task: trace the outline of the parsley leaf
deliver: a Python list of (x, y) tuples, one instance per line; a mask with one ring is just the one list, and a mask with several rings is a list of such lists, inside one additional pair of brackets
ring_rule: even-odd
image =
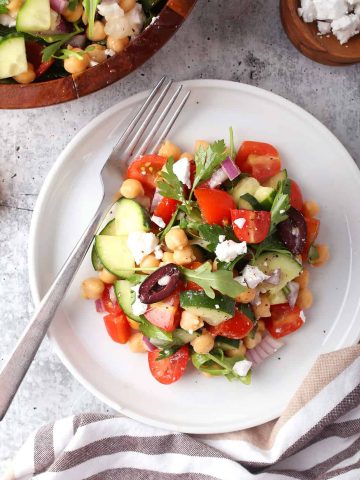
[(232, 298), (236, 298), (239, 294), (245, 290), (245, 287), (235, 280), (234, 281), (232, 271), (220, 270), (213, 272), (211, 270), (211, 264), (207, 262), (194, 270), (191, 270), (181, 266), (181, 271), (187, 281), (191, 281), (202, 287), (206, 295), (213, 299), (215, 296), (215, 290)]
[(239, 380), (245, 384), (249, 384), (251, 380), (251, 369), (245, 377), (241, 377), (232, 370), (236, 362), (245, 359), (241, 356), (235, 357), (225, 357), (223, 350), (218, 347), (207, 354), (202, 354), (194, 353), (191, 358), (194, 366), (199, 370), (214, 376), (225, 376), (229, 380)]
[(253, 244), (252, 247), (255, 251), (255, 259), (259, 257), (262, 253), (267, 252), (271, 252), (283, 254), (292, 256), (291, 252), (284, 245), (275, 235), (270, 235), (272, 236), (267, 237), (264, 241), (258, 244)]
[(220, 140), (211, 144), (206, 151), (201, 145), (195, 154), (195, 159), (196, 169), (195, 176), (190, 197), (190, 199), (194, 190), (200, 182), (204, 181), (210, 178), (213, 173), (220, 165), (225, 159), (227, 155), (226, 148), (224, 140)]
[(200, 224), (198, 228), (199, 233), (202, 239), (206, 241), (207, 243), (206, 249), (211, 252), (215, 252), (216, 247), (219, 243), (219, 236), (224, 235), (226, 240), (232, 240), (237, 241), (237, 238), (235, 236), (231, 227), (221, 227), (218, 225)]
[(162, 180), (157, 181), (157, 186), (159, 190), (160, 195), (177, 200), (181, 202), (185, 202), (184, 191), (183, 185), (173, 171), (174, 159), (172, 156), (167, 161), (164, 169), (161, 173)]
[(71, 38), (79, 33), (84, 31), (80, 28), (79, 28), (77, 24), (74, 24), (75, 30), (68, 34), (61, 34), (45, 37), (47, 36), (39, 36), (44, 40), (49, 43), (50, 42), (55, 42), (43, 49), (42, 56), (42, 62), (49, 61), (63, 45), (71, 39)]
[(4, 14), (8, 13), (8, 7), (7, 9), (8, 0), (0, 0), (0, 14)]
[(290, 191), (290, 182), (288, 179), (283, 181), (279, 182), (278, 186), (278, 190), (275, 197), (273, 204), (270, 211), (271, 215), (271, 222), (270, 233), (274, 232), (276, 228), (276, 225), (287, 219), (288, 217), (286, 213), (290, 206), (290, 199), (289, 195)]

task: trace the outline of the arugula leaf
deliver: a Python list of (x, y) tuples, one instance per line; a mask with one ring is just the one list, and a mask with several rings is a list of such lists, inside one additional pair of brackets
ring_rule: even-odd
[(253, 243), (252, 247), (255, 251), (255, 259), (259, 257), (262, 253), (267, 252), (273, 252), (292, 256), (291, 252), (284, 245), (275, 235), (270, 235), (272, 236), (267, 237), (264, 241), (256, 245)]
[[(233, 260), (230, 262), (222, 262), (218, 261), (217, 264), (217, 269), (220, 270), (224, 270), (233, 271), (236, 266), (237, 266), (238, 270), (241, 271), (249, 261), (250, 257), (249, 256), (250, 250), (247, 254), (243, 254), (238, 256)], [(241, 262), (240, 266), (236, 265), (240, 262)]]
[(226, 240), (231, 240), (238, 241), (231, 227), (222, 227), (218, 225), (200, 224), (198, 228), (199, 233), (202, 239), (206, 241), (207, 243), (206, 249), (211, 252), (215, 252), (216, 247), (219, 242), (219, 236), (224, 235)]
[(185, 202), (184, 191), (184, 187), (182, 183), (175, 174), (173, 170), (174, 158), (170, 157), (167, 161), (165, 165), (165, 169), (161, 173), (162, 180), (157, 182), (157, 186), (159, 190), (160, 195), (180, 201), (181, 203)]
[(215, 296), (214, 290), (235, 299), (239, 294), (245, 290), (245, 287), (235, 280), (234, 281), (232, 272), (224, 270), (219, 270), (212, 273), (210, 263), (206, 262), (195, 270), (191, 270), (181, 266), (181, 272), (187, 280), (195, 283), (203, 288), (206, 295), (213, 299)]
[(4, 14), (8, 13), (8, 7), (7, 9), (8, 0), (0, 0), (0, 14)]
[(254, 210), (264, 210), (264, 208), (262, 206), (254, 196), (248, 193), (242, 194), (240, 198), (248, 202)]
[(271, 222), (270, 233), (274, 232), (276, 228), (276, 225), (287, 219), (288, 217), (286, 213), (290, 206), (290, 195), (289, 197), (290, 189), (290, 181), (288, 179), (281, 181), (278, 185), (278, 190), (275, 197), (273, 204), (270, 211), (271, 215)]
[(233, 130), (231, 126), (229, 129), (230, 144), (229, 155), (233, 161), (234, 160), (235, 160), (236, 155), (236, 151), (234, 141), (234, 139)]
[(39, 37), (48, 42), (54, 42), (44, 49), (42, 53), (42, 62), (49, 61), (63, 45), (71, 39), (71, 38), (79, 33), (83, 32), (83, 29), (79, 28), (77, 24), (74, 24), (75, 30), (68, 34), (62, 34), (54, 35), (50, 37), (43, 36)]
[(161, 328), (157, 327), (148, 321), (144, 316), (140, 316), (141, 320), (141, 322), (139, 328), (140, 330), (143, 334), (144, 335), (149, 338), (153, 338), (158, 340), (167, 342), (171, 342), (173, 338), (171, 332), (167, 332)]
[(100, 0), (84, 0), (83, 4), (84, 6), (85, 13), (87, 17), (88, 21), (89, 37), (92, 37), (94, 25), (95, 17), (97, 6), (100, 2)]
[(192, 195), (194, 190), (199, 183), (206, 180), (210, 178), (213, 173), (220, 165), (225, 159), (227, 155), (226, 148), (224, 140), (220, 140), (212, 143), (206, 151), (202, 145), (195, 154), (195, 159), (196, 169), (195, 176), (190, 196), (190, 199)]
[(251, 370), (245, 377), (241, 377), (233, 371), (233, 366), (239, 361), (245, 358), (241, 356), (235, 357), (225, 357), (223, 350), (217, 348), (206, 354), (202, 354), (194, 353), (191, 358), (194, 366), (201, 371), (214, 376), (225, 376), (229, 380), (239, 380), (245, 384), (249, 384), (251, 380)]

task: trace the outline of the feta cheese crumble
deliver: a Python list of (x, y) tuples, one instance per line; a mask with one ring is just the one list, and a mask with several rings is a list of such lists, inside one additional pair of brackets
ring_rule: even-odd
[(154, 254), (156, 259), (160, 260), (162, 259), (164, 254), (163, 250), (162, 250), (160, 245), (157, 245), (154, 250)]
[(219, 239), (218, 237), (219, 243), (220, 243), (224, 242), (226, 238), (226, 236), (224, 235), (219, 235)]
[(360, 33), (360, 0), (301, 0), (301, 8), (298, 9), (298, 13), (307, 24), (317, 20), (318, 35), (325, 35), (332, 33), (339, 40), (340, 44), (346, 44), (351, 37)]
[(9, 27), (15, 27), (16, 25), (16, 19), (11, 16), (12, 15), (4, 14), (0, 14), (0, 25), (3, 25)]
[(133, 256), (135, 260), (136, 264), (140, 264), (144, 257), (148, 255), (153, 252), (158, 245), (158, 240), (156, 236), (151, 232), (131, 232), (128, 237), (127, 245)]
[(168, 275), (165, 275), (159, 279), (157, 283), (159, 284), (157, 285), (164, 286), (168, 285), (171, 279), (172, 278)]
[(246, 222), (246, 219), (244, 218), (239, 218), (233, 221), (235, 222), (233, 222), (237, 227), (242, 228)]
[(161, 228), (165, 228), (166, 226), (165, 222), (164, 221), (161, 217), (154, 215), (151, 217), (151, 221), (157, 225)]
[(238, 256), (242, 254), (247, 253), (247, 246), (246, 242), (237, 243), (232, 240), (227, 240), (218, 244), (215, 250), (215, 254), (219, 261), (226, 262), (230, 262)]
[(145, 313), (148, 307), (148, 305), (141, 302), (139, 298), (139, 292), (140, 284), (136, 285), (134, 285), (131, 289), (135, 294), (135, 300), (132, 304), (131, 306), (133, 314), (137, 316), (141, 315)]
[(233, 371), (238, 375), (242, 377), (247, 375), (252, 366), (252, 362), (244, 359), (235, 363), (233, 367)]
[(240, 276), (233, 278), (241, 284), (244, 285), (244, 283), (250, 288), (255, 288), (261, 283), (266, 280), (270, 278), (270, 276), (265, 274), (256, 266), (246, 265), (242, 272)]
[(178, 161), (174, 163), (173, 167), (173, 171), (176, 176), (179, 180), (179, 181), (185, 185), (189, 188), (191, 188), (190, 173), (190, 163), (188, 158), (184, 157), (178, 160)]

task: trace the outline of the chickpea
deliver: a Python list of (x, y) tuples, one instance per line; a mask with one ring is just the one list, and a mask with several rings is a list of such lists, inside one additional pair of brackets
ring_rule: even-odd
[(134, 179), (126, 179), (123, 183), (120, 189), (120, 193), (126, 198), (131, 199), (144, 195), (144, 190), (141, 183), (138, 180)]
[[(150, 254), (145, 257), (142, 260), (140, 264), (140, 268), (148, 268), (155, 267), (157, 268), (160, 264), (160, 260), (156, 258), (154, 254)], [(145, 273), (149, 273), (148, 271)]]
[(262, 320), (258, 320), (257, 325), (257, 331), (261, 333), (265, 331), (265, 322)]
[(297, 300), (296, 305), (302, 310), (310, 308), (313, 303), (313, 296), (311, 292), (308, 288), (303, 288), (305, 289), (300, 289)]
[(133, 9), (136, 4), (136, 0), (119, 0), (119, 4), (120, 6), (124, 11), (126, 13)]
[(36, 77), (36, 76), (33, 65), (31, 63), (27, 63), (28, 67), (26, 71), (17, 75), (13, 77), (16, 82), (23, 84), (28, 84), (34, 81)]
[(72, 10), (68, 8), (65, 9), (62, 13), (66, 20), (70, 22), (75, 22), (79, 20), (82, 16), (84, 11), (84, 9), (81, 3), (78, 3), (75, 8), (76, 9)]
[(114, 284), (118, 277), (113, 274), (104, 268), (98, 274), (99, 279), (105, 283), (110, 284)]
[(95, 21), (94, 23), (92, 35), (90, 35), (89, 28), (89, 26), (87, 27), (86, 32), (87, 38), (93, 41), (100, 41), (105, 39), (106, 37), (105, 29), (104, 28), (104, 24), (100, 21)]
[(172, 143), (168, 140), (165, 140), (165, 141), (160, 148), (158, 154), (159, 155), (167, 158), (172, 157), (176, 160), (180, 159), (181, 152), (180, 148), (176, 145)]
[(107, 48), (112, 50), (118, 53), (122, 52), (129, 43), (129, 41), (128, 37), (121, 38), (115, 38), (109, 35), (107, 39)]
[(202, 318), (192, 313), (185, 310), (182, 313), (180, 323), (181, 328), (190, 332), (191, 332), (195, 331), (204, 326), (204, 322), (203, 322)]
[(104, 282), (98, 278), (88, 278), (82, 282), (81, 287), (82, 296), (87, 299), (97, 299), (101, 298), (102, 295), (105, 287)]
[(194, 339), (191, 343), (193, 347), (195, 352), (201, 354), (206, 354), (210, 352), (213, 348), (215, 343), (214, 338), (210, 333), (205, 331), (199, 336)]
[(319, 255), (319, 258), (312, 263), (313, 266), (318, 267), (324, 264), (328, 261), (330, 257), (330, 253), (328, 245), (322, 244), (318, 244), (317, 247)]
[(253, 339), (249, 336), (245, 337), (244, 340), (245, 347), (248, 349), (252, 349), (256, 347), (261, 341), (262, 340), (262, 336), (260, 332), (256, 332), (256, 333)]
[(184, 153), (181, 153), (180, 158), (186, 158), (190, 161), (194, 160), (194, 155), (190, 153), (186, 152), (182, 152)]
[(309, 280), (309, 271), (306, 269), (304, 269), (300, 275), (296, 278), (293, 280), (298, 283), (300, 287), (300, 289), (306, 288), (308, 286)]
[(22, 0), (10, 0), (6, 7), (7, 8), (10, 15), (12, 14), (16, 14), (20, 9), (22, 5)]
[[(78, 58), (74, 56), (70, 56), (70, 57), (65, 59), (64, 62), (64, 69), (68, 72), (72, 74), (77, 74), (81, 73), (87, 69), (89, 65), (90, 61), (90, 56), (86, 53), (81, 56), (81, 59)], [(75, 52), (78, 51), (83, 51), (79, 48), (75, 48), (71, 50)]]
[(256, 295), (256, 289), (247, 288), (247, 289), (242, 292), (236, 297), (236, 301), (240, 303), (249, 303), (253, 301), (255, 299)]
[(128, 317), (127, 316), (127, 320), (132, 329), (137, 330), (139, 330), (139, 323), (132, 319)]
[(100, 63), (106, 60), (108, 58), (107, 57), (105, 53), (106, 48), (104, 46), (97, 44), (92, 44), (88, 46), (91, 47), (87, 52), (91, 60)]
[(174, 263), (174, 254), (171, 252), (164, 252), (162, 259), (162, 264), (173, 263)]
[(253, 306), (253, 310), (256, 318), (266, 317), (270, 317), (271, 316), (269, 299), (267, 295), (260, 295), (260, 299), (261, 301), (259, 305), (257, 305)]
[(175, 250), (173, 254), (173, 259), (175, 264), (179, 265), (183, 265), (191, 263), (196, 259), (191, 246), (187, 246), (181, 250)]
[(238, 348), (225, 351), (225, 355), (229, 357), (233, 357), (244, 356), (246, 352), (247, 349), (245, 345), (242, 343)]
[(206, 150), (207, 150), (210, 144), (208, 144), (210, 143), (204, 140), (197, 140), (195, 143), (195, 151), (197, 151), (200, 147), (201, 146)]
[(176, 227), (170, 230), (165, 236), (165, 241), (166, 245), (169, 249), (173, 251), (182, 249), (188, 245), (188, 239), (184, 230), (180, 228)]
[(139, 332), (138, 333), (134, 333), (130, 338), (128, 342), (130, 349), (133, 353), (143, 353), (147, 351), (143, 341), (143, 334)]
[(314, 217), (318, 215), (320, 208), (317, 202), (313, 201), (309, 200), (311, 201), (305, 201), (304, 204), (303, 208), (305, 216), (312, 217)]

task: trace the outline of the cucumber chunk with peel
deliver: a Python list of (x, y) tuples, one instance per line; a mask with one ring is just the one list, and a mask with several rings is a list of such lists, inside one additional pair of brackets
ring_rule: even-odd
[(126, 235), (132, 232), (136, 232), (141, 231), (146, 232), (150, 232), (150, 221), (148, 212), (136, 201), (131, 199), (121, 198), (116, 205), (115, 217), (116, 235)]
[(246, 209), (253, 210), (253, 209), (249, 202), (248, 202), (240, 197), (247, 193), (253, 196), (257, 190), (260, 186), (260, 184), (255, 178), (251, 177), (245, 177), (239, 181), (237, 185), (234, 187), (230, 193), (238, 207), (238, 208), (242, 209)]
[(122, 236), (98, 235), (95, 238), (95, 245), (96, 251), (102, 264), (108, 271), (121, 278), (127, 278), (134, 273), (135, 263), (134, 259), (127, 245), (127, 241), (128, 237), (124, 235)]
[(0, 41), (0, 79), (4, 79), (18, 75), (27, 71), (27, 60), (25, 46), (25, 39), (21, 36), (16, 36), (12, 35), (2, 38)]
[[(95, 243), (92, 248), (91, 259), (93, 267), (96, 271), (100, 271), (104, 268), (103, 264), (101, 262), (96, 250)], [(111, 219), (106, 225), (100, 232), (99, 235), (115, 235), (115, 219)]]
[(17, 31), (22, 32), (44, 32), (50, 29), (51, 25), (50, 0), (25, 0), (18, 13), (16, 20), (16, 27)]
[(141, 322), (141, 318), (133, 313), (132, 309), (132, 305), (135, 299), (135, 293), (131, 289), (134, 284), (127, 280), (120, 280), (115, 283), (115, 291), (119, 305), (127, 316), (134, 321)]
[(205, 294), (205, 292), (199, 291), (185, 291), (180, 293), (180, 306), (184, 309), (198, 316), (202, 317), (204, 321), (211, 325), (215, 326), (233, 317), (235, 312), (235, 301), (229, 297), (220, 294), (216, 294), (214, 299), (212, 299)]
[(267, 284), (266, 287), (271, 294), (279, 293), (285, 286), (289, 282), (298, 276), (302, 270), (302, 265), (295, 260), (292, 256), (272, 252), (261, 254), (253, 263), (253, 264), (266, 274), (269, 275), (275, 270), (279, 268), (281, 272), (280, 281), (278, 285), (273, 285)]

